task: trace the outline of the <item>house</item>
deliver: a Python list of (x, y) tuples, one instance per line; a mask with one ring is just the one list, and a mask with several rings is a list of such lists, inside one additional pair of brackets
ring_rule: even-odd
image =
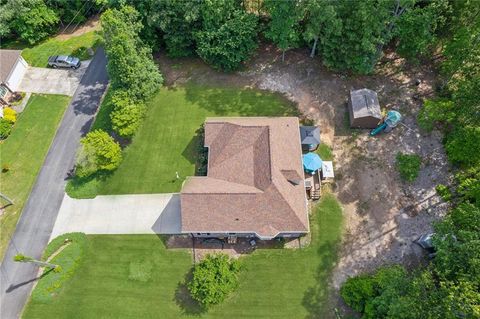
[(255, 237), (265, 240), (281, 237), (297, 237), (309, 232), (309, 224), (306, 194), (304, 184), (305, 177), (302, 166), (302, 153), (300, 139), (299, 120), (295, 117), (268, 118), (264, 117), (210, 118), (205, 121), (205, 145), (208, 149), (208, 165), (207, 176), (188, 177), (184, 183), (180, 196), (181, 200), (181, 228), (183, 233), (201, 237)]
[(359, 90), (355, 90), (350, 92), (349, 102), (349, 106), (350, 126), (358, 128), (367, 128), (371, 129), (376, 128), (379, 123), (382, 119), (381, 111), (376, 92), (368, 89), (361, 89)]
[(8, 97), (11, 93), (16, 91), (28, 67), (27, 62), (22, 58), (20, 50), (0, 50), (0, 101), (5, 104), (7, 101)]

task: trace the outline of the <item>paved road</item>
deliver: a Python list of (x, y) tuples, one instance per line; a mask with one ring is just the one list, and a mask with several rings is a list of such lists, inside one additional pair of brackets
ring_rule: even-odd
[(108, 81), (106, 70), (106, 58), (103, 50), (99, 48), (76, 91), (60, 125), (32, 191), (25, 206), (0, 268), (1, 289), (0, 294), (0, 314), (2, 319), (11, 319), (19, 317), (38, 273), (38, 268), (29, 264), (14, 263), (11, 258), (19, 252), (36, 258), (40, 257), (50, 237), (64, 194), (67, 173), (73, 166), (76, 150), (81, 136), (87, 132), (92, 123), (101, 98), (106, 89)]
[(163, 193), (165, 194), (142, 194), (98, 196), (93, 199), (73, 199), (65, 195), (52, 232), (51, 239), (68, 232), (83, 232), (87, 234), (179, 234), (181, 231), (180, 194)]

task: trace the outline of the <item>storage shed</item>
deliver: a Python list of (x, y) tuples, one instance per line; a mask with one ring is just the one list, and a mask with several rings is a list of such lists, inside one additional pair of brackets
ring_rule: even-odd
[(358, 90), (350, 91), (349, 104), (350, 126), (358, 128), (367, 128), (369, 129), (376, 128), (382, 117), (378, 100), (377, 93), (374, 91), (365, 88)]

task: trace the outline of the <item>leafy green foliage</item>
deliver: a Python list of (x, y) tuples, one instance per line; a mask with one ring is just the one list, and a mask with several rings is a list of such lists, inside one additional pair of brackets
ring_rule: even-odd
[(299, 2), (296, 0), (286, 1), (266, 0), (264, 3), (266, 9), (269, 14), (271, 19), (268, 26), (268, 30), (265, 32), (265, 36), (272, 41), (284, 52), (289, 49), (297, 47), (300, 39), (300, 26), (301, 12), (299, 6)]
[(452, 194), (449, 188), (446, 186), (442, 184), (440, 184), (435, 187), (437, 193), (442, 199), (446, 201), (450, 201), (452, 198)]
[(364, 312), (366, 303), (374, 297), (374, 281), (372, 277), (363, 275), (359, 276), (348, 278), (346, 282), (341, 287), (340, 293), (346, 304), (353, 308), (356, 312)]
[(199, 31), (200, 25), (200, 18), (201, 2), (193, 0), (179, 1), (170, 0), (160, 2), (161, 9), (157, 11), (159, 16), (158, 19), (158, 24), (163, 33), (163, 37), (168, 55), (172, 57), (178, 57), (189, 56), (194, 53), (195, 43), (195, 33)]
[(231, 71), (236, 69), (251, 56), (253, 52), (257, 47), (257, 16), (244, 12), (237, 7), (235, 1), (226, 1), (210, 0), (205, 2), (202, 8), (202, 30), (196, 33), (197, 48), (196, 52), (203, 60), (217, 68), (227, 71)]
[(413, 182), (417, 177), (420, 169), (421, 163), (421, 159), (419, 155), (413, 154), (406, 154), (398, 153), (396, 157), (396, 165), (402, 179), (409, 182)]
[(13, 19), (11, 29), (22, 39), (32, 44), (33, 44), (45, 38), (56, 30), (56, 26), (59, 20), (59, 19), (55, 11), (46, 6), (43, 0), (26, 0), (28, 1), (23, 1), (21, 6), (16, 7), (17, 10)]
[(333, 1), (320, 1), (325, 15), (319, 19), (320, 27), (320, 36), (319, 51), (326, 66), (335, 69), (341, 69), (350, 70), (357, 73), (371, 73), (380, 55), (379, 56), (381, 46), (387, 42), (391, 36), (386, 27), (392, 18), (391, 12), (392, 8), (388, 2), (382, 2), (372, 0), (360, 1), (350, 1), (346, 0), (331, 2)]
[(43, 261), (45, 261), (55, 253), (59, 253), (48, 262), (59, 266), (60, 271), (51, 271), (50, 269), (46, 269), (43, 271), (42, 278), (38, 283), (32, 294), (32, 300), (44, 303), (50, 303), (67, 281), (73, 276), (75, 272), (82, 263), (88, 242), (85, 233), (68, 233), (55, 238), (49, 244), (43, 254)]
[(209, 255), (194, 267), (192, 280), (188, 284), (188, 288), (193, 298), (203, 306), (208, 307), (212, 305), (221, 303), (238, 285), (238, 273), (240, 269), (240, 266), (237, 260), (230, 259), (226, 254), (218, 254), (216, 255)]
[(458, 195), (462, 197), (463, 200), (470, 202), (474, 204), (478, 207), (480, 207), (480, 166), (477, 165), (470, 168), (460, 172), (455, 176), (458, 185), (457, 189)]
[(450, 161), (468, 166), (476, 165), (480, 163), (479, 148), (480, 150), (480, 126), (473, 127), (469, 126), (464, 127), (458, 127), (451, 133), (447, 137), (445, 147)]
[(133, 96), (139, 99), (146, 99), (153, 95), (158, 89), (162, 83), (163, 79), (152, 59), (151, 50), (143, 44), (138, 35), (142, 28), (138, 12), (132, 7), (128, 6), (124, 6), (119, 9), (109, 9), (102, 15), (101, 20), (106, 52), (108, 59), (107, 69), (114, 89), (122, 89), (126, 90)]
[(424, 130), (428, 132), (432, 131), (435, 123), (441, 122), (448, 123), (452, 121), (455, 117), (455, 111), (453, 102), (449, 99), (443, 98), (437, 98), (435, 99), (429, 99), (425, 100), (422, 108), (419, 112), (417, 119), (419, 126)]
[(1, 118), (0, 121), (0, 139), (5, 139), (10, 135), (12, 128), (12, 123), (9, 121), (5, 119)]
[(433, 10), (429, 10), (428, 5), (427, 8), (416, 8), (408, 11), (401, 16), (396, 24), (397, 34), (396, 34), (399, 40), (399, 44), (396, 51), (401, 55), (418, 64), (420, 56), (426, 56), (430, 51), (430, 47), (435, 40), (435, 33), (437, 17), (434, 15)]
[(77, 159), (76, 174), (80, 177), (87, 177), (99, 171), (114, 171), (120, 164), (122, 157), (120, 146), (114, 139), (105, 132), (100, 130), (96, 130), (88, 133), (85, 137), (81, 139), (81, 147)]
[(110, 114), (111, 121), (113, 130), (121, 137), (131, 138), (134, 134), (140, 125), (145, 113), (145, 107), (143, 103), (135, 102), (126, 91), (118, 90), (113, 93), (110, 101), (112, 110), (113, 110)]

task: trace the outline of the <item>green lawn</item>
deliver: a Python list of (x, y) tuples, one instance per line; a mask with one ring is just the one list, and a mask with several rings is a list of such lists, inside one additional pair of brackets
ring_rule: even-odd
[(46, 67), (47, 63), (48, 57), (52, 55), (72, 55), (78, 57), (82, 60), (90, 58), (85, 49), (96, 45), (100, 39), (100, 37), (97, 31), (91, 31), (79, 36), (73, 37), (66, 40), (62, 40), (55, 38), (48, 39), (30, 48), (23, 49), (22, 54), (23, 58), (28, 62), (30, 66), (39, 67)]
[[(72, 197), (93, 197), (99, 194), (121, 194), (178, 192), (185, 177), (194, 175), (197, 152), (197, 147), (200, 141), (196, 136), (196, 132), (208, 116), (270, 116), (297, 115), (295, 107), (280, 95), (249, 89), (223, 88), (213, 88), (189, 84), (183, 87), (169, 89), (163, 87), (156, 96), (149, 102), (146, 118), (130, 145), (125, 149), (123, 162), (117, 170), (103, 181), (96, 179), (88, 181), (70, 182), (67, 191)], [(108, 103), (104, 102), (93, 127), (109, 130)], [(175, 180), (175, 172), (179, 173), (181, 179)]]
[[(200, 313), (188, 297), (183, 284), (185, 277), (191, 268), (191, 257), (188, 250), (166, 250), (162, 242), (157, 236), (149, 235), (100, 236), (88, 236), (89, 244), (83, 260), (75, 274), (50, 301), (30, 300), (23, 317), (27, 319), (40, 318), (184, 318), (324, 318), (326, 313), (332, 318), (332, 311), (324, 305), (328, 295), (327, 286), (332, 267), (336, 260), (336, 249), (341, 237), (342, 223), (342, 211), (334, 196), (327, 193), (318, 204), (311, 220), (312, 242), (307, 248), (297, 250), (281, 249), (270, 249), (258, 250), (252, 254), (241, 259), (244, 267), (240, 275), (240, 286), (224, 303), (214, 307), (205, 313)], [(134, 275), (142, 280), (128, 279)]]
[(5, 212), (0, 218), (1, 231), (0, 240), (0, 253), (1, 257), (12, 234), (25, 202), (28, 196), (54, 136), (58, 125), (71, 97), (55, 95), (44, 95), (32, 94), (25, 110), (19, 117), (9, 137), (0, 144), (0, 162), (2, 167), (6, 164), (10, 166), (10, 170), (1, 174), (0, 191), (12, 199), (15, 204), (6, 208)]

